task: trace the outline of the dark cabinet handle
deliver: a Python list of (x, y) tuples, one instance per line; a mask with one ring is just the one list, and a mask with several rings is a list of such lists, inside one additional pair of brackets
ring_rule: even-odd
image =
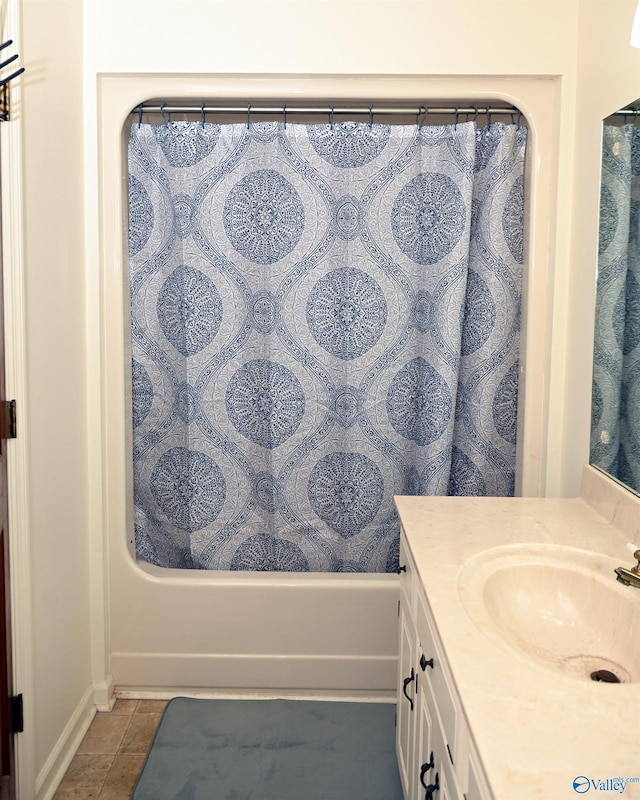
[(424, 654), (422, 654), (420, 660), (419, 664), (422, 670), (425, 671), (427, 666), (434, 668), (434, 660), (435, 659), (431, 658), (427, 660)]
[(428, 786), (426, 788), (425, 800), (432, 800), (434, 793), (439, 791), (439, 775), (437, 772), (435, 778), (435, 783)]
[(450, 761), (452, 765), (454, 764), (454, 760), (448, 743), (447, 742), (446, 747)]
[(407, 700), (409, 701), (411, 710), (412, 712), (414, 706), (413, 699), (409, 697), (407, 693), (407, 689), (408, 685), (412, 683), (415, 679), (415, 673), (413, 667), (412, 667), (410, 676), (403, 680), (403, 692)]
[(424, 779), (426, 772), (434, 767), (434, 755), (433, 750), (430, 755), (430, 760), (428, 763), (424, 763), (421, 767), (420, 774), (420, 782), (424, 789), (428, 790), (430, 788), (425, 784)]
[(397, 568), (397, 574), (399, 574), (403, 572), (406, 572), (406, 565), (402, 565), (401, 567), (400, 564)]

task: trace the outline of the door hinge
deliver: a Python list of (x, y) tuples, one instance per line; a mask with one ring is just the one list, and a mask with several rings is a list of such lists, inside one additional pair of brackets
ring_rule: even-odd
[(10, 121), (10, 87), (8, 82), (1, 85), (0, 88), (0, 121)]
[(10, 698), (10, 729), (12, 733), (22, 733), (24, 729), (23, 700), (23, 694), (19, 694)]
[(15, 439), (17, 436), (16, 409), (16, 400), (2, 401), (0, 408), (0, 438), (5, 439)]

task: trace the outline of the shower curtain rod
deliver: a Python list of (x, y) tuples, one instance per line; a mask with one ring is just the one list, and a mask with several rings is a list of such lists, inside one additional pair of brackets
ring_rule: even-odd
[(609, 114), (606, 118), (618, 116), (630, 116), (637, 117), (640, 113), (640, 108), (633, 106), (627, 106), (627, 107), (620, 109)]
[(169, 115), (173, 113), (178, 114), (241, 114), (249, 118), (253, 114), (269, 114), (273, 115), (302, 114), (322, 115), (326, 116), (352, 114), (373, 116), (394, 115), (414, 116), (425, 119), (430, 113), (462, 116), (499, 115), (523, 116), (521, 111), (514, 106), (469, 105), (459, 106), (442, 106), (422, 104), (418, 106), (397, 107), (373, 106), (349, 106), (343, 107), (331, 105), (323, 106), (261, 106), (247, 105), (213, 106), (202, 103), (198, 105), (171, 105), (164, 103), (160, 105), (151, 105), (142, 103), (131, 110), (130, 115), (139, 115), (153, 113)]

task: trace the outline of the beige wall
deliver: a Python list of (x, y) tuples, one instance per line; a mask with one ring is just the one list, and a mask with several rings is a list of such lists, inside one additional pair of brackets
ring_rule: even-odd
[[(29, 498), (33, 591), (35, 692), (34, 696), (36, 773), (44, 774), (92, 680), (107, 681), (107, 638), (101, 634), (106, 614), (103, 550), (109, 510), (104, 447), (110, 433), (104, 425), (103, 284), (119, 272), (119, 263), (100, 264), (99, 153), (99, 75), (107, 73), (186, 74), (196, 90), (202, 77), (225, 75), (409, 75), (446, 80), (448, 76), (519, 75), (558, 79), (555, 146), (538, 154), (551, 165), (548, 190), (553, 213), (533, 222), (551, 229), (545, 312), (529, 320), (529, 337), (547, 329), (552, 344), (546, 357), (548, 369), (529, 377), (543, 383), (549, 406), (545, 431), (543, 495), (574, 495), (579, 489), (580, 471), (587, 458), (599, 150), (599, 120), (610, 111), (640, 95), (640, 53), (627, 47), (634, 0), (424, 0), (420, 2), (355, 0), (235, 1), (69, 0), (23, 0), (22, 61), (28, 69), (24, 82), (24, 122), (28, 412)], [(349, 82), (340, 78), (340, 94), (348, 91)]]
[(12, 531), (12, 536), (30, 536), (33, 627), (33, 688), (23, 687), (32, 727), (27, 734), (33, 745), (36, 774), (41, 773), (91, 682), (88, 643), (90, 637), (87, 518), (87, 478), (85, 377), (84, 260), (82, 133), (82, 0), (24, 0), (22, 7), (22, 31), (10, 32), (20, 43), (20, 63), (28, 69), (22, 82), (20, 121), (22, 126), (25, 325), (26, 347), (26, 403), (19, 408), (21, 445), (26, 444), (29, 531)]
[(572, 84), (575, 65), (578, 0), (349, 0), (179, 0), (89, 0), (85, 3), (88, 68), (101, 72), (218, 73), (420, 74), (425, 75), (496, 73), (564, 74)]

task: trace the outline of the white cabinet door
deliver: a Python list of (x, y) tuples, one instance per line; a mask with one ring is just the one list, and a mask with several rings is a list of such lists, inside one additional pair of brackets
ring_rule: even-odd
[(418, 667), (417, 690), (417, 711), (416, 752), (417, 756), (414, 766), (414, 777), (416, 789), (416, 797), (421, 800), (425, 797), (426, 789), (435, 779), (435, 766), (433, 724), (433, 713), (434, 703), (428, 683), (425, 679), (422, 671)]
[(413, 800), (413, 779), (415, 752), (415, 668), (414, 661), (416, 634), (412, 618), (407, 612), (406, 604), (402, 600), (400, 606), (399, 665), (398, 674), (397, 711), (397, 729), (396, 736), (399, 771), (406, 800)]
[(444, 743), (452, 762), (456, 762), (463, 770), (467, 755), (465, 751), (465, 735), (460, 704), (448, 668), (428, 603), (423, 591), (419, 591), (417, 599), (416, 627), (419, 639), (430, 665), (426, 670), (425, 675), (430, 683), (443, 727)]
[(412, 558), (402, 536), (400, 550), (400, 573), (399, 634), (399, 648), (397, 702), (397, 723), (396, 741), (399, 769), (405, 800), (418, 800), (415, 772), (417, 723), (416, 666), (416, 655), (418, 644), (414, 612), (416, 588), (415, 583), (415, 569)]

